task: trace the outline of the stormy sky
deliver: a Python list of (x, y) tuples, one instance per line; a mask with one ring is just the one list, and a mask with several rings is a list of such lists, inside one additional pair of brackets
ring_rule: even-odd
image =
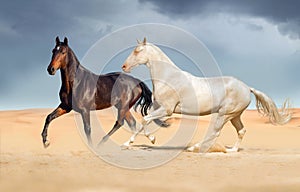
[[(59, 102), (58, 93), (60, 86), (60, 73), (50, 77), (46, 72), (51, 56), (51, 51), (54, 46), (54, 39), (58, 35), (62, 38), (67, 35), (70, 45), (80, 61), (95, 42), (114, 31), (127, 26), (144, 23), (160, 23), (173, 25), (179, 27), (192, 34), (204, 43), (214, 56), (223, 74), (237, 77), (250, 86), (261, 90), (271, 96), (279, 105), (286, 98), (290, 98), (294, 107), (300, 107), (300, 74), (300, 1), (292, 0), (281, 1), (277, 0), (249, 1), (231, 0), (185, 0), (159, 0), (155, 1), (145, 0), (125, 0), (103, 1), (99, 0), (83, 1), (76, 0), (72, 1), (60, 0), (45, 1), (41, 0), (16, 1), (2, 0), (0, 4), (0, 56), (1, 60), (0, 81), (0, 110), (31, 108), (55, 108)], [(119, 65), (115, 67), (114, 71), (120, 71)], [(130, 37), (134, 43), (138, 37)]]

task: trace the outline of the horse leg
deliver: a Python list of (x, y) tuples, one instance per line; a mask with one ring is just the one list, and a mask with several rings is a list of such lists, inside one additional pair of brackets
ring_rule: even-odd
[(126, 112), (125, 116), (125, 120), (130, 128), (133, 132), (136, 132), (136, 121), (130, 112), (129, 110), (128, 112)]
[(144, 130), (144, 135), (150, 140), (152, 144), (154, 144), (156, 139), (154, 135), (151, 135), (150, 131), (147, 128), (147, 124), (149, 124), (145, 121), (143, 121), (142, 124), (139, 129), (135, 131), (135, 133), (131, 136), (129, 140), (122, 145), (122, 149), (123, 147), (124, 149), (129, 147), (131, 143), (132, 144), (134, 142), (135, 138), (138, 134)]
[(84, 130), (88, 141), (89, 146), (92, 146), (91, 133), (90, 118), (90, 111), (88, 110), (84, 110), (80, 113), (83, 121), (84, 126)]
[[(135, 120), (129, 111), (127, 112), (129, 113), (126, 113), (125, 119), (132, 131), (135, 131), (133, 132), (137, 133), (130, 141), (130, 143), (133, 143), (136, 135), (142, 131), (143, 130), (138, 131), (136, 129), (136, 122)], [(155, 141), (155, 136), (151, 135), (149, 131), (145, 125), (144, 130), (143, 128), (144, 132), (144, 134), (154, 145)]]
[(66, 109), (61, 103), (53, 112), (48, 115), (45, 121), (44, 127), (41, 136), (42, 134), (42, 138), (44, 146), (46, 149), (50, 144), (50, 143), (47, 139), (47, 137), (48, 127), (51, 121), (58, 117), (62, 115), (70, 112), (71, 111), (70, 109)]
[(241, 114), (231, 120), (232, 125), (235, 127), (238, 135), (238, 139), (233, 147), (229, 149), (226, 149), (227, 152), (237, 152), (239, 149), (239, 147), (246, 132), (246, 129), (245, 129), (243, 124), (241, 120)]
[(208, 129), (205, 137), (202, 143), (198, 143), (193, 146), (188, 148), (187, 150), (190, 151), (198, 151), (198, 149), (200, 153), (204, 153), (208, 151), (214, 145), (217, 138), (220, 134), (220, 132), (224, 125), (229, 119), (230, 118), (226, 115), (216, 114), (216, 118), (214, 114), (213, 118), (214, 118), (212, 123), (211, 124)]
[(146, 125), (144, 128), (144, 135), (150, 140), (152, 144), (155, 144), (156, 138), (155, 136), (151, 134)]
[[(167, 116), (167, 112), (163, 106), (161, 106), (155, 110), (148, 115), (144, 117), (145, 122), (146, 120), (146, 125), (147, 125), (152, 121), (156, 119), (157, 119)], [(150, 140), (152, 144), (154, 144), (156, 139), (154, 135), (151, 134), (147, 127), (148, 126), (144, 126), (144, 135)]]
[(145, 116), (143, 122), (142, 120), (142, 124), (138, 130), (131, 136), (129, 140), (122, 145), (123, 148), (127, 148), (131, 145), (130, 144), (134, 142), (136, 136), (143, 130), (146, 137), (154, 144), (156, 139), (155, 140), (155, 136), (150, 134), (149, 130), (147, 129), (146, 125), (148, 125), (152, 120), (164, 117), (168, 114), (167, 113), (164, 107), (160, 106), (159, 108), (151, 112), (149, 115)]
[(113, 127), (109, 132), (109, 133), (106, 134), (98, 144), (98, 147), (109, 139), (109, 137), (123, 125), (123, 122), (122, 124), (118, 121), (116, 121)]
[(113, 134), (122, 126), (123, 126), (124, 122), (125, 114), (126, 114), (125, 110), (121, 109), (122, 110), (118, 110), (118, 116), (117, 120), (114, 125), (112, 129), (105, 135), (99, 143), (98, 146), (107, 141), (109, 137)]
[(144, 125), (143, 122), (139, 129), (135, 131), (133, 135), (131, 136), (129, 140), (122, 144), (121, 148), (123, 149), (127, 149), (131, 146), (129, 145), (132, 144), (134, 142), (135, 138), (144, 128), (145, 123)]

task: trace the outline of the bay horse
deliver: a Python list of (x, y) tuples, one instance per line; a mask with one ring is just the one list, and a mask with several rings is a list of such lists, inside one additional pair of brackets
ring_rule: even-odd
[[(143, 116), (146, 115), (148, 110), (152, 104), (152, 93), (146, 85), (141, 81), (123, 73), (119, 73), (115, 72), (102, 75), (97, 75), (91, 72), (82, 66), (74, 53), (68, 44), (68, 39), (65, 37), (63, 42), (60, 42), (59, 37), (56, 37), (56, 44), (52, 52), (52, 58), (47, 70), (50, 75), (55, 75), (56, 71), (60, 69), (62, 83), (59, 94), (61, 103), (59, 105), (54, 111), (47, 116), (42, 133), (42, 140), (45, 148), (49, 146), (50, 143), (47, 139), (48, 126), (52, 120), (73, 110), (81, 114), (84, 126), (84, 129), (89, 145), (92, 145), (91, 137), (90, 114), (90, 110), (99, 110), (114, 106), (118, 109), (118, 114), (117, 119), (112, 129), (103, 137), (102, 142), (106, 141), (111, 135), (123, 125), (125, 120), (132, 130), (136, 130), (136, 121), (129, 110), (133, 106), (137, 107), (139, 104), (141, 107), (141, 112)], [(153, 144), (156, 138), (147, 132), (147, 136)], [(154, 121), (159, 125), (164, 126), (163, 122), (159, 120)]]
[[(262, 92), (248, 86), (241, 81), (233, 77), (224, 77), (200, 78), (178, 68), (166, 54), (158, 47), (153, 44), (147, 42), (145, 37), (143, 42), (139, 42), (122, 66), (123, 71), (130, 72), (131, 68), (139, 65), (144, 64), (149, 68), (153, 86), (153, 102), (157, 102), (160, 106), (144, 117), (143, 126), (142, 128), (154, 119), (172, 115), (172, 113), (176, 113), (199, 116), (213, 114), (212, 122), (206, 134), (202, 143), (198, 143), (188, 149), (188, 151), (198, 151), (203, 153), (208, 151), (215, 143), (216, 139), (219, 135), (222, 128), (226, 122), (231, 121), (237, 132), (238, 136), (238, 140), (232, 148), (228, 148), (226, 152), (237, 152), (246, 130), (241, 120), (241, 114), (247, 108), (251, 101), (250, 93), (254, 93), (256, 100), (256, 106), (258, 111), (268, 116), (270, 120), (273, 124), (285, 124), (291, 119), (291, 115), (286, 106), (287, 100), (284, 104), (280, 113), (272, 99)], [(127, 145), (134, 141), (136, 134), (134, 134), (129, 141), (125, 143)]]

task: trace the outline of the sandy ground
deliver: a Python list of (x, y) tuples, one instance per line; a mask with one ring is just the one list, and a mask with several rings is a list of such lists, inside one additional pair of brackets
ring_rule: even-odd
[[(85, 139), (80, 136), (80, 125), (74, 112), (54, 120), (50, 125), (49, 136), (51, 144), (49, 148), (44, 149), (40, 137), (45, 118), (52, 109), (31, 109), (33, 110), (9, 111), (0, 111), (0, 191), (81, 191), (85, 192), (98, 191), (186, 191), (300, 191), (300, 109), (294, 109), (291, 122), (283, 126), (274, 126), (268, 123), (267, 119), (254, 111), (246, 111), (243, 115), (243, 119), (247, 132), (241, 146), (242, 150), (237, 153), (216, 153), (202, 154), (186, 152), (181, 152), (182, 144), (177, 145), (171, 142), (178, 132), (186, 139), (191, 135), (183, 136), (186, 132), (191, 133), (190, 127), (195, 127), (196, 121), (198, 128), (190, 143), (198, 142), (203, 137), (211, 117), (209, 116), (202, 117), (198, 120), (186, 118), (172, 118), (169, 122), (173, 124), (168, 128), (161, 129), (154, 133), (158, 141), (154, 146), (144, 136), (139, 136), (134, 146), (128, 150), (122, 150), (118, 147), (113, 147), (111, 152), (109, 145), (118, 146), (127, 140), (131, 134), (125, 129), (120, 129), (105, 146), (109, 146), (102, 150), (98, 148), (94, 150), (108, 161), (114, 161), (107, 163), (92, 152), (85, 143)], [(217, 142), (223, 145), (231, 145), (238, 139), (234, 129), (229, 122), (223, 129)], [(109, 109), (96, 113), (101, 125), (107, 133), (114, 123), (114, 117)], [(97, 124), (92, 122), (93, 141), (96, 145), (103, 134)], [(124, 167), (139, 168), (155, 166), (154, 168), (142, 169), (135, 169), (121, 168), (110, 163), (119, 164)], [(187, 131), (179, 132), (186, 129)]]

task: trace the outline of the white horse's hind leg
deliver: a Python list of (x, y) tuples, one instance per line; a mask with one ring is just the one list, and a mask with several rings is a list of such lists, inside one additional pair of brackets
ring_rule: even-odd
[[(145, 124), (148, 124), (155, 119), (157, 119), (167, 116), (167, 113), (164, 107), (162, 106), (161, 106), (155, 110), (148, 115), (144, 117), (144, 119), (147, 123)], [(144, 133), (147, 138), (148, 136), (148, 138), (152, 143), (153, 144), (154, 144), (156, 139), (155, 140), (155, 136), (150, 134), (150, 133), (146, 126), (144, 129)]]
[(241, 120), (241, 116), (240, 115), (236, 117), (231, 120), (232, 125), (235, 127), (238, 135), (238, 139), (235, 144), (232, 148), (226, 149), (226, 152), (237, 152), (239, 149), (239, 147), (246, 132), (246, 130), (243, 125)]
[(200, 153), (204, 153), (208, 151), (215, 143), (217, 138), (220, 134), (220, 132), (224, 125), (229, 119), (229, 116), (225, 115), (216, 114), (218, 115), (215, 117), (213, 116), (214, 120), (215, 119), (211, 124), (208, 129), (205, 137), (202, 143), (201, 144), (199, 151)]
[(156, 140), (156, 137), (150, 133), (150, 131), (146, 128), (148, 127), (144, 127), (144, 135), (150, 140), (152, 144), (154, 144)]
[(130, 144), (134, 142), (136, 136), (143, 130), (146, 137), (154, 144), (156, 139), (155, 140), (155, 136), (150, 134), (149, 130), (147, 129), (146, 125), (150, 123), (152, 120), (162, 118), (160, 117), (165, 117), (167, 114), (165, 108), (161, 106), (162, 107), (160, 107), (149, 114), (150, 115), (145, 116), (141, 126), (140, 127), (130, 138), (127, 142), (125, 142), (122, 146), (123, 149), (127, 148), (131, 145)]
[(130, 138), (130, 139), (123, 144), (122, 144), (121, 148), (124, 149), (128, 149), (130, 147), (130, 143), (131, 145), (134, 141), (136, 136), (144, 129), (144, 125), (141, 125), (139, 129), (137, 130), (136, 131)]

